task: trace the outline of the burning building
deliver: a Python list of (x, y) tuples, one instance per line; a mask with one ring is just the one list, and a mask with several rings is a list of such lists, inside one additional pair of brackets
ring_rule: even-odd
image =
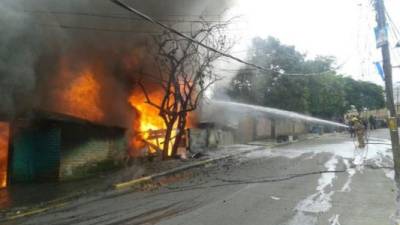
[(19, 182), (48, 180), (65, 180), (78, 178), (88, 176), (96, 172), (115, 167), (119, 165), (123, 161), (125, 154), (124, 140), (125, 132), (123, 128), (103, 126), (77, 118), (54, 113), (35, 112), (21, 119), (15, 120), (12, 124), (12, 133), (10, 153), (10, 178), (12, 182)]
[[(7, 123), (0, 123), (0, 185), (5, 186), (7, 181), (24, 181), (39, 179), (66, 179), (80, 173), (87, 174), (104, 161), (119, 161), (124, 155), (141, 156), (146, 151), (154, 152), (163, 141), (161, 135), (165, 125), (155, 109), (147, 104), (144, 96), (140, 92), (137, 86), (137, 80), (142, 71), (153, 73), (157, 71), (152, 64), (153, 59), (149, 52), (151, 35), (161, 34), (162, 30), (132, 16), (109, 1), (85, 0), (60, 1), (42, 0), (33, 2), (9, 0), (0, 2), (0, 24), (7, 35), (0, 35), (0, 116), (6, 118)], [(202, 15), (206, 18), (214, 18), (226, 9), (228, 1), (194, 1), (174, 0), (168, 3), (155, 0), (143, 2), (136, 2), (135, 6), (149, 14), (182, 30), (189, 29), (192, 25), (190, 21)], [(160, 90), (150, 85), (150, 98), (159, 99)]]

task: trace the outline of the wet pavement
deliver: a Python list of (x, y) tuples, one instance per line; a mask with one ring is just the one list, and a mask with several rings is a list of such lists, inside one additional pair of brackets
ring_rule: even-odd
[(257, 151), (225, 160), (219, 164), (197, 169), (184, 179), (176, 179), (177, 182), (166, 182), (163, 186), (155, 185), (139, 191), (133, 190), (100, 192), (94, 195), (88, 195), (72, 201), (61, 207), (33, 216), (2, 222), (6, 224), (160, 224), (166, 225), (189, 224), (198, 225), (202, 224), (219, 225), (227, 224), (272, 225), (314, 225), (318, 224), (341, 225), (363, 225), (390, 224), (390, 216), (394, 213), (395, 199), (392, 165), (388, 134), (386, 130), (379, 130), (371, 133), (369, 140), (380, 144), (370, 144), (364, 151), (354, 151), (354, 142), (346, 135), (338, 134), (301, 142), (276, 148)]
[(75, 199), (83, 196), (109, 191), (113, 189), (115, 184), (167, 171), (184, 166), (189, 166), (203, 160), (219, 158), (234, 154), (239, 154), (261, 148), (259, 146), (249, 145), (242, 145), (238, 144), (228, 147), (223, 147), (219, 149), (210, 150), (199, 158), (194, 159), (180, 160), (173, 160), (161, 161), (153, 158), (151, 161), (145, 159), (132, 162), (133, 165), (114, 171), (112, 171), (87, 178), (78, 180), (58, 182), (45, 182), (13, 184), (4, 189), (0, 189), (0, 215), (10, 212), (28, 210), (32, 208), (42, 207), (55, 202), (63, 202), (67, 200)]

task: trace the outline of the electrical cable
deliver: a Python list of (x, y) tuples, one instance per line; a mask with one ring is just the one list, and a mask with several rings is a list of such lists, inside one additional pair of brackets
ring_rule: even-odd
[(392, 145), (388, 143), (378, 142), (365, 142), (368, 144), (372, 144), (383, 145), (387, 145), (391, 146)]
[[(285, 176), (272, 178), (270, 177), (261, 177), (254, 179), (234, 179), (216, 178), (217, 181), (220, 181), (224, 183), (209, 185), (204, 185), (205, 183), (203, 182), (199, 184), (190, 185), (182, 186), (166, 186), (166, 188), (172, 192), (177, 192), (194, 190), (203, 189), (215, 188), (229, 186), (240, 185), (244, 184), (267, 183), (272, 183), (286, 181), (298, 178), (303, 177), (321, 174), (332, 173), (344, 173), (349, 171), (349, 167), (345, 169), (331, 170), (326, 170), (314, 171), (305, 173), (291, 174)], [(380, 169), (393, 169), (393, 167), (387, 166), (377, 166), (366, 164), (364, 167), (377, 170)]]
[[(85, 12), (81, 12), (59, 11), (55, 11), (33, 10), (25, 10), (22, 12), (26, 13), (35, 14), (50, 14), (61, 15), (82, 16), (91, 17), (102, 18), (111, 19), (124, 20), (139, 21), (143, 21), (143, 19), (130, 17), (131, 16), (127, 16), (115, 14), (109, 14), (111, 15), (93, 13)], [(225, 22), (227, 21), (217, 20), (196, 20), (176, 19), (157, 19), (164, 22), (183, 23), (192, 23), (211, 22)], [(192, 16), (195, 17), (195, 15)], [(198, 16), (201, 17), (203, 16)]]
[(399, 37), (400, 36), (400, 32), (398, 27), (396, 25), (394, 21), (391, 17), (386, 8), (384, 10), (386, 15), (389, 20), (389, 21), (393, 26), (393, 28), (395, 32), (394, 32), (397, 37)]
[[(191, 185), (176, 187), (169, 187), (167, 186), (166, 188), (171, 190), (182, 189), (186, 189), (187, 191), (187, 188), (197, 189), (212, 188), (224, 186), (233, 185), (247, 184), (254, 183), (269, 183), (285, 181), (297, 178), (314, 175), (328, 173), (343, 173), (347, 171), (346, 169), (341, 169), (343, 170), (326, 170), (316, 171), (305, 173), (293, 174), (281, 177), (269, 178), (261, 177), (257, 179), (252, 180), (248, 179), (235, 179), (229, 180), (231, 179), (216, 178), (216, 180), (223, 182), (225, 182), (223, 184), (219, 184), (203, 186), (195, 185)], [(204, 184), (199, 184), (202, 185)]]
[(159, 35), (163, 34), (159, 32), (141, 31), (133, 30), (115, 29), (103, 28), (94, 27), (80, 26), (76, 26), (61, 24), (49, 24), (37, 23), (39, 24), (35, 24), (35, 25), (52, 28), (70, 29), (79, 30), (98, 31), (106, 32), (125, 33), (130, 33), (133, 35), (156, 35), (161, 34)]
[(236, 183), (265, 183), (283, 181), (290, 180), (296, 178), (313, 175), (329, 173), (342, 173), (347, 171), (346, 169), (342, 169), (340, 170), (327, 170), (315, 171), (306, 173), (292, 174), (286, 176), (274, 178), (267, 178), (249, 179), (230, 179), (218, 178), (216, 179), (223, 182)]
[[(31, 24), (46, 27), (50, 27), (66, 29), (86, 30), (95, 31), (113, 32), (118, 33), (131, 33), (135, 35), (162, 35), (162, 32), (152, 31), (144, 31), (128, 29), (124, 29), (106, 28), (101, 27), (85, 26), (70, 25), (62, 24), (58, 24), (38, 23), (33, 23)], [(192, 32), (188, 31), (180, 31), (183, 33), (189, 34)]]
[[(269, 72), (271, 71), (267, 69), (262, 66), (249, 62), (224, 52), (209, 46), (183, 33), (173, 28), (168, 26), (157, 20), (149, 16), (127, 4), (120, 0), (110, 0), (110, 1), (123, 8), (137, 15), (147, 21), (157, 25), (168, 31), (188, 40), (193, 42), (206, 49), (214, 52), (224, 57), (229, 58), (245, 65), (253, 67), (265, 72)], [(319, 75), (323, 73), (328, 73), (332, 71), (324, 71), (324, 72), (305, 74), (288, 74), (280, 73), (280, 75), (291, 76), (302, 76), (315, 75)]]
[[(391, 33), (394, 39), (396, 44), (398, 44), (400, 40), (400, 32), (397, 26), (391, 17), (385, 7), (385, 13), (388, 19), (389, 28), (393, 31)], [(395, 53), (393, 55), (394, 57), (392, 58), (396, 58), (399, 62), (400, 54), (397, 49), (396, 51), (391, 51)]]

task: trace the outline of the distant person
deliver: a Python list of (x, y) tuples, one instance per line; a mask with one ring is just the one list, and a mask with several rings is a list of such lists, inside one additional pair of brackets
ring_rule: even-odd
[(376, 124), (376, 120), (375, 116), (371, 115), (370, 114), (369, 119), (370, 129), (373, 130), (377, 129)]
[(364, 118), (361, 119), (362, 124), (364, 127), (365, 131), (367, 131), (370, 125), (369, 126), (369, 121), (367, 117), (366, 119)]

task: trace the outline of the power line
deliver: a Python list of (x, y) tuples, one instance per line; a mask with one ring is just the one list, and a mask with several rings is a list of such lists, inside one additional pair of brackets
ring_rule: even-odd
[[(204, 48), (219, 54), (224, 57), (229, 58), (240, 63), (253, 67), (265, 72), (270, 72), (270, 70), (256, 64), (251, 63), (241, 59), (229, 54), (223, 52), (207, 45), (202, 43), (187, 35), (175, 29), (170, 27), (155, 19), (134, 8), (120, 0), (109, 0), (121, 7), (129, 11), (150, 22), (159, 26), (168, 31), (193, 42), (196, 43)], [(297, 75), (295, 76), (304, 75), (318, 75), (322, 73), (317, 73), (318, 74), (289, 74), (292, 75)], [(323, 73), (330, 72), (332, 71), (325, 71)], [(290, 75), (288, 74), (282, 74), (281, 72), (281, 75)]]
[[(25, 10), (22, 12), (33, 14), (50, 14), (61, 15), (82, 16), (100, 18), (112, 19), (121, 20), (142, 21), (144, 21), (142, 19), (133, 17), (114, 14), (108, 14), (110, 15), (85, 12), (80, 12), (60, 11), (54, 11), (34, 10)], [(204, 19), (204, 20), (201, 19), (197, 20), (177, 19), (159, 19), (159, 20), (164, 22), (185, 23), (191, 23), (212, 22), (225, 22), (222, 20), (208, 20)]]
[(52, 24), (38, 23), (34, 25), (52, 28), (70, 29), (79, 30), (98, 31), (104, 32), (123, 33), (131, 33), (135, 35), (159, 35), (163, 34), (161, 32), (141, 31), (133, 30), (117, 29), (101, 28), (97, 27), (79, 26), (72, 25), (58, 24)]
[[(236, 74), (239, 72), (247, 72), (255, 71), (259, 70), (255, 68), (250, 68), (234, 69), (216, 68), (217, 70), (235, 75)], [(299, 77), (308, 76), (311, 74), (305, 74), (297, 73), (299, 74), (293, 73), (285, 73), (274, 71), (270, 71), (268, 72), (278, 73), (278, 75), (290, 76), (295, 77)], [(312, 73), (316, 75), (321, 75), (328, 74), (334, 71), (330, 71), (326, 70), (328, 71), (324, 71), (317, 73), (319, 72)]]
[[(104, 32), (125, 33), (132, 33), (135, 35), (161, 35), (162, 33), (163, 32), (151, 31), (144, 31), (129, 29), (125, 29), (105, 28), (101, 27), (85, 26), (72, 25), (60, 24), (37, 23), (32, 23), (35, 25), (46, 27), (54, 28), (69, 29), (80, 30), (99, 31)], [(180, 31), (183, 33), (187, 34), (191, 34), (193, 32), (189, 31)]]
[[(389, 14), (386, 8), (385, 9), (385, 15), (387, 16), (389, 23), (389, 27), (392, 31), (391, 33), (396, 43), (396, 46), (399, 43), (400, 39), (400, 32), (398, 28), (393, 20)], [(398, 60), (400, 56), (399, 52), (397, 51), (392, 51), (394, 52), (393, 56)]]
[(209, 50), (219, 54), (228, 58), (230, 58), (243, 64), (257, 68), (264, 71), (269, 71), (261, 66), (251, 63), (245, 61), (234, 56), (228, 54), (209, 46), (202, 43), (186, 35), (181, 32), (162, 23), (152, 18), (147, 15), (128, 5), (119, 0), (111, 0), (111, 1), (120, 6), (134, 13), (144, 19), (152, 23), (156, 24), (169, 31), (177, 35), (194, 42), (203, 47)]
[[(385, 9), (385, 15), (387, 16), (389, 23), (389, 28), (390, 28), (392, 32), (391, 33), (395, 41), (396, 45), (396, 47), (400, 40), (400, 32), (398, 28), (393, 20), (389, 14), (386, 8)], [(394, 50), (396, 51), (392, 51), (392, 54), (395, 59), (398, 59), (396, 60), (398, 63), (400, 55), (398, 51), (399, 50)]]
[(400, 35), (400, 32), (394, 21), (393, 21), (386, 8), (385, 9), (385, 13), (388, 18), (390, 23), (392, 24), (392, 28), (394, 32), (397, 37), (397, 39)]

